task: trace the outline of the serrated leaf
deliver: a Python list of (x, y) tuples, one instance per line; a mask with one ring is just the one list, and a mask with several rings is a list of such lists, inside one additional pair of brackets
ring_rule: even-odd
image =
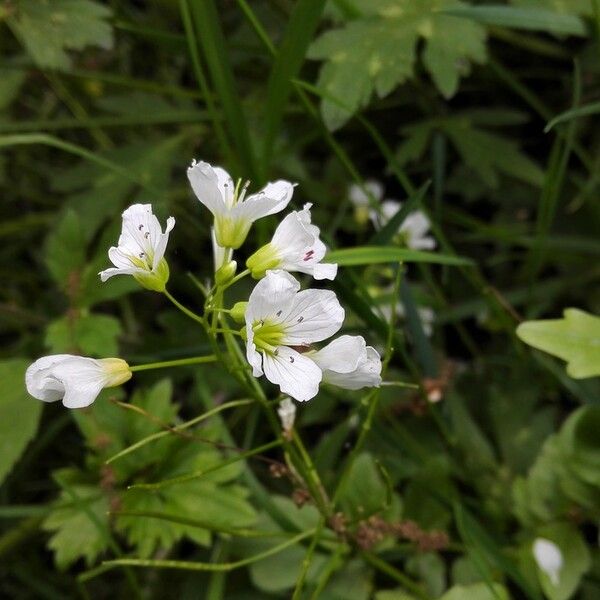
[[(106, 536), (80, 505), (85, 502), (86, 507), (100, 523), (108, 524), (108, 516), (109, 503), (106, 496), (98, 486), (80, 483), (73, 483), (70, 489), (79, 501), (74, 503), (72, 496), (66, 490), (62, 491), (53, 510), (43, 523), (43, 529), (53, 533), (47, 545), (54, 553), (55, 561), (59, 569), (65, 569), (80, 558), (84, 558), (87, 565), (92, 565), (98, 556), (107, 549), (108, 545)], [(69, 471), (69, 477), (78, 477), (75, 471)]]
[(576, 379), (596, 376), (600, 375), (600, 318), (575, 308), (565, 309), (563, 319), (531, 321), (523, 323), (518, 327), (516, 333), (521, 340), (535, 348), (542, 350), (567, 361), (567, 374)]
[(3, 391), (0, 397), (0, 485), (24, 450), (28, 443), (36, 433), (43, 405), (41, 402), (29, 396), (25, 389), (24, 376), (29, 361), (21, 359), (12, 359), (0, 362), (0, 379)]
[(47, 330), (45, 342), (52, 353), (77, 353), (102, 357), (118, 355), (118, 337), (121, 332), (120, 322), (113, 316), (93, 314), (84, 315), (67, 315), (50, 323)]
[(16, 12), (6, 20), (14, 32), (38, 66), (53, 69), (67, 69), (72, 65), (66, 50), (81, 50), (87, 46), (92, 45), (107, 49), (111, 47), (113, 42), (112, 29), (107, 20), (111, 15), (111, 10), (102, 4), (89, 0), (20, 0), (16, 5)]
[(473, 21), (441, 14), (440, 10), (464, 6), (457, 0), (423, 0), (416, 2), (409, 0), (354, 0), (351, 4), (362, 17), (348, 22), (340, 28), (326, 32), (313, 43), (308, 54), (310, 58), (326, 61), (321, 70), (318, 83), (332, 98), (343, 98), (346, 109), (325, 98), (322, 102), (323, 119), (331, 129), (338, 128), (350, 118), (349, 110), (354, 112), (367, 105), (374, 91), (382, 98), (412, 76), (416, 54), (416, 45), (421, 37), (425, 40), (423, 61), (440, 92), (447, 98), (456, 94), (460, 77), (469, 73), (471, 62), (483, 63), (486, 59), (485, 29)]

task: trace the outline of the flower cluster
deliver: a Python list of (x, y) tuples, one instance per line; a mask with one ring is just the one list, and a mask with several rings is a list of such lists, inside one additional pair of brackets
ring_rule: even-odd
[[(352, 185), (349, 190), (349, 197), (355, 208), (357, 218), (361, 223), (370, 218), (375, 228), (379, 229), (385, 226), (401, 209), (402, 205), (399, 201), (391, 199), (384, 199), (384, 189), (380, 182), (373, 180), (367, 180), (363, 189), (357, 185)], [(408, 214), (398, 229), (397, 237), (409, 248), (419, 250), (432, 250), (437, 246), (434, 238), (427, 235), (431, 224), (426, 214), (419, 209)]]
[[(254, 220), (283, 211), (292, 199), (295, 185), (282, 179), (269, 184), (257, 193), (247, 194), (249, 183), (235, 182), (224, 169), (194, 160), (186, 173), (196, 197), (214, 216), (211, 232), (214, 258), (214, 286), (207, 299), (206, 310), (217, 315), (224, 311), (245, 324), (237, 334), (245, 340), (247, 360), (255, 377), (264, 376), (286, 395), (299, 401), (306, 401), (317, 395), (320, 384), (326, 383), (353, 390), (381, 384), (381, 361), (378, 352), (360, 336), (342, 335), (320, 349), (314, 346), (337, 333), (342, 326), (345, 314), (334, 293), (328, 290), (312, 289), (301, 290), (299, 283), (289, 272), (305, 273), (317, 280), (335, 279), (338, 265), (323, 262), (327, 248), (320, 238), (320, 229), (311, 222), (311, 204), (305, 204), (302, 210), (290, 212), (278, 225), (270, 242), (257, 250), (246, 261), (246, 270), (236, 277), (237, 264), (232, 253), (244, 243)], [(217, 335), (217, 329), (209, 324), (208, 316), (196, 315), (177, 302), (166, 289), (170, 273), (165, 253), (170, 233), (175, 225), (175, 218), (168, 217), (164, 231), (150, 204), (133, 204), (122, 213), (122, 229), (117, 246), (109, 248), (108, 255), (114, 266), (99, 272), (102, 283), (116, 275), (131, 275), (144, 288), (164, 294), (180, 308), (204, 325), (209, 335)], [(69, 408), (81, 408), (91, 404), (103, 388), (119, 385), (128, 380), (136, 369), (119, 358), (96, 359), (69, 355), (55, 355), (41, 358), (30, 366), (26, 375), (26, 387), (33, 397), (50, 402), (60, 400)], [(210, 302), (221, 301), (226, 287), (247, 274), (258, 280), (247, 302), (236, 304), (231, 310)], [(293, 413), (288, 400), (282, 405), (285, 416), (285, 429), (293, 426)], [(150, 364), (136, 368), (159, 368)]]

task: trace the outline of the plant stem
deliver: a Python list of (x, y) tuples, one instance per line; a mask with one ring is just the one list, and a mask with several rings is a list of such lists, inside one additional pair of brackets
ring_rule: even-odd
[(217, 357), (214, 355), (204, 356), (187, 358), (165, 361), (144, 364), (131, 366), (130, 369), (133, 372), (163, 368), (182, 366), (196, 364), (210, 363), (217, 361)]

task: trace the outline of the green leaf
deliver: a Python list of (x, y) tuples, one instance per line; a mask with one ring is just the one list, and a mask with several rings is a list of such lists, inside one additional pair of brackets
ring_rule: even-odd
[(424, 583), (428, 596), (432, 598), (437, 598), (444, 592), (446, 585), (446, 570), (445, 563), (437, 553), (431, 552), (427, 552), (411, 556), (406, 562), (406, 571), (414, 576)]
[(593, 13), (592, 2), (595, 0), (511, 0), (512, 4), (520, 7), (529, 8), (544, 8), (552, 10), (560, 14), (569, 14), (592, 15)]
[(0, 111), (4, 110), (15, 100), (24, 81), (26, 76), (26, 71), (13, 68), (0, 68)]
[(521, 8), (506, 6), (463, 6), (463, 7), (444, 10), (446, 14), (464, 18), (470, 18), (478, 22), (488, 25), (521, 29), (543, 31), (559, 35), (568, 35), (587, 36), (585, 23), (578, 16), (537, 8)]
[(412, 76), (416, 54), (416, 46), (420, 38), (424, 39), (423, 61), (440, 92), (448, 98), (456, 94), (460, 77), (470, 71), (469, 61), (482, 63), (486, 60), (485, 31), (480, 25), (469, 20), (443, 14), (441, 10), (464, 6), (457, 0), (423, 0), (416, 2), (409, 0), (353, 0), (352, 4), (361, 17), (346, 23), (342, 27), (325, 33), (314, 42), (309, 51), (309, 57), (326, 61), (321, 70), (318, 85), (333, 97), (343, 99), (351, 112), (324, 98), (322, 102), (322, 111), (325, 122), (332, 129), (340, 127), (351, 117), (351, 113), (367, 105), (374, 91), (382, 98)]
[(440, 132), (446, 136), (459, 154), (465, 165), (474, 171), (487, 186), (494, 188), (499, 186), (499, 175), (503, 174), (541, 188), (545, 175), (538, 165), (519, 149), (519, 145), (513, 140), (479, 127), (478, 123), (485, 122), (485, 117), (493, 118), (494, 111), (481, 111), (477, 114), (466, 113), (440, 119), (431, 119), (416, 123), (404, 129), (405, 139), (398, 149), (398, 159), (403, 163), (420, 160), (436, 132)]
[[(97, 557), (108, 548), (109, 542), (106, 534), (97, 524), (101, 523), (108, 527), (108, 516), (109, 505), (108, 498), (98, 486), (84, 483), (71, 483), (70, 490), (78, 501), (74, 502), (71, 494), (66, 490), (62, 491), (53, 510), (43, 523), (43, 529), (53, 533), (47, 545), (54, 553), (55, 561), (59, 569), (65, 569), (80, 558), (84, 558), (87, 565), (93, 564)], [(74, 478), (81, 477), (77, 472), (70, 470), (63, 470), (60, 474)], [(90, 511), (94, 518), (93, 520), (86, 511)], [(86, 510), (81, 507), (85, 504)]]
[(21, 359), (13, 359), (0, 362), (0, 379), (3, 391), (0, 397), (0, 484), (24, 451), (28, 443), (36, 433), (43, 406), (42, 402), (30, 397), (25, 389), (24, 376), (29, 361)]
[(489, 585), (485, 583), (478, 583), (466, 586), (458, 585), (453, 587), (440, 597), (439, 600), (510, 600), (510, 596), (506, 588), (502, 585), (498, 583), (493, 583)]
[(89, 0), (21, 0), (17, 3), (15, 14), (7, 19), (7, 22), (38, 66), (45, 68), (66, 70), (72, 65), (66, 50), (80, 50), (90, 45), (98, 46), (105, 49), (111, 48), (113, 43), (112, 28), (105, 20), (111, 16), (111, 10), (99, 3)]
[(372, 456), (367, 453), (362, 453), (354, 460), (349, 474), (345, 481), (344, 487), (340, 489), (339, 498), (346, 514), (351, 515), (354, 519), (365, 518), (386, 508), (388, 503), (387, 490), (376, 463)]
[(579, 530), (570, 523), (557, 523), (542, 527), (537, 532), (537, 536), (555, 543), (560, 549), (563, 559), (563, 566), (560, 571), (558, 585), (554, 585), (547, 574), (538, 568), (537, 572), (539, 581), (546, 596), (549, 600), (566, 600), (572, 596), (579, 586), (583, 575), (591, 567), (591, 558), (589, 549)]
[(48, 327), (45, 341), (52, 353), (77, 353), (101, 357), (114, 356), (118, 355), (118, 338), (121, 333), (121, 324), (116, 318), (106, 315), (90, 314), (65, 316), (52, 322)]
[(473, 264), (472, 260), (461, 257), (441, 254), (436, 252), (428, 252), (390, 246), (361, 246), (337, 250), (329, 252), (324, 259), (328, 262), (334, 262), (341, 266), (352, 266), (394, 262), (418, 262), (459, 266), (469, 266)]
[(596, 376), (600, 375), (600, 318), (575, 308), (565, 309), (563, 319), (531, 321), (523, 323), (517, 328), (516, 333), (521, 340), (535, 348), (542, 350), (567, 361), (567, 374), (576, 379)]

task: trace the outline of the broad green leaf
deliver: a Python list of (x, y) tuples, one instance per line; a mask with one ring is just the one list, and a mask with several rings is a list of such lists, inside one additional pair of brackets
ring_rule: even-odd
[(549, 600), (566, 600), (572, 596), (579, 586), (582, 576), (591, 567), (591, 559), (590, 552), (579, 530), (573, 525), (569, 523), (557, 523), (542, 527), (536, 532), (537, 536), (554, 542), (560, 550), (563, 560), (563, 566), (560, 571), (558, 585), (554, 585), (549, 576), (538, 568), (537, 572), (539, 581), (546, 596)]
[(521, 340), (535, 348), (542, 350), (567, 361), (567, 374), (576, 379), (596, 376), (600, 375), (600, 318), (575, 308), (565, 309), (563, 319), (531, 321), (522, 323), (517, 329), (516, 333)]
[(118, 320), (112, 316), (95, 314), (73, 315), (69, 314), (52, 322), (48, 327), (45, 341), (52, 353), (76, 353), (101, 357), (118, 356), (118, 337), (121, 332), (121, 326)]
[(90, 0), (18, 0), (15, 12), (7, 21), (15, 34), (19, 38), (34, 61), (43, 68), (67, 70), (72, 64), (66, 50), (81, 50), (87, 46), (94, 45), (108, 50), (113, 44), (112, 29), (106, 19), (111, 16), (111, 10), (100, 3)]
[(339, 499), (346, 515), (351, 515), (353, 519), (365, 518), (386, 508), (388, 503), (386, 486), (375, 461), (369, 453), (362, 453), (355, 459), (348, 477), (346, 478), (344, 487), (340, 489)]
[[(367, 105), (374, 91), (382, 98), (412, 76), (416, 55), (416, 47), (420, 37), (425, 40), (422, 58), (437, 87), (446, 98), (456, 94), (460, 77), (470, 73), (469, 61), (481, 63), (486, 61), (485, 30), (473, 21), (442, 14), (440, 10), (464, 6), (457, 0), (422, 0), (418, 3), (411, 0), (351, 0), (350, 4), (361, 17), (345, 23), (342, 27), (326, 32), (314, 42), (309, 51), (310, 58), (326, 61), (321, 70), (318, 85), (335, 98), (343, 98), (346, 105), (354, 112)], [(351, 116), (350, 112), (325, 98), (322, 103), (323, 118), (331, 129), (342, 126)]]
[(468, 266), (474, 263), (472, 260), (461, 257), (441, 254), (437, 252), (433, 252), (421, 251), (391, 246), (364, 246), (331, 251), (327, 254), (324, 260), (328, 262), (334, 262), (341, 266), (352, 266), (394, 262), (419, 262), (450, 265), (457, 266)]
[(22, 359), (12, 359), (0, 362), (0, 379), (3, 391), (0, 397), (0, 485), (24, 450), (28, 443), (36, 433), (43, 405), (40, 401), (29, 396), (25, 388), (25, 372), (29, 362)]
[(506, 588), (502, 585), (498, 583), (493, 583), (489, 585), (485, 583), (476, 583), (471, 585), (457, 585), (453, 587), (441, 596), (438, 600), (510, 600), (510, 596)]

